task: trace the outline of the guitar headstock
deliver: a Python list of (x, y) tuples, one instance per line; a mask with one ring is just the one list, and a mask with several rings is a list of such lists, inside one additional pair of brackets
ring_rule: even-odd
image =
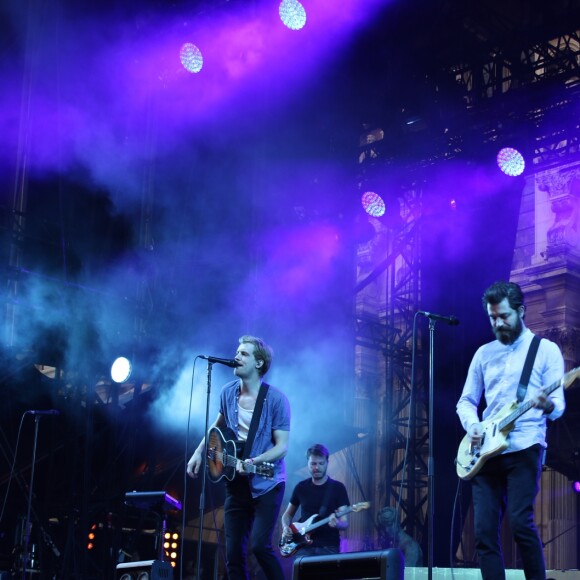
[(568, 388), (577, 378), (580, 378), (580, 367), (576, 367), (566, 373), (562, 379), (561, 383), (564, 389)]
[(274, 464), (265, 462), (255, 465), (254, 464), (256, 474), (268, 478), (272, 478), (274, 475)]
[(371, 505), (370, 502), (360, 502), (352, 505), (352, 511), (356, 513), (357, 512), (368, 509)]

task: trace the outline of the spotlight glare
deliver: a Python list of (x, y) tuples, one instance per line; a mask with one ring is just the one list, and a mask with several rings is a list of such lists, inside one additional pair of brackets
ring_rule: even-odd
[(368, 191), (362, 194), (361, 202), (367, 214), (376, 217), (380, 217), (384, 215), (386, 210), (385, 204), (382, 198), (374, 192)]
[(515, 149), (510, 147), (507, 147), (500, 150), (497, 156), (497, 164), (502, 172), (509, 176), (518, 176), (522, 174), (525, 168), (525, 161), (521, 153)]
[(297, 0), (282, 0), (279, 6), (279, 13), (281, 20), (286, 27), (292, 30), (299, 30), (305, 26), (306, 20), (306, 12), (302, 4)]
[(184, 68), (191, 73), (196, 73), (200, 72), (203, 66), (203, 57), (199, 48), (192, 43), (187, 42), (182, 45), (180, 51), (180, 60)]
[(573, 484), (573, 489), (576, 493), (580, 493), (580, 481), (574, 481)]
[(118, 383), (122, 383), (128, 380), (131, 374), (132, 368), (131, 362), (125, 357), (118, 357), (113, 363), (111, 369), (111, 377), (114, 382)]

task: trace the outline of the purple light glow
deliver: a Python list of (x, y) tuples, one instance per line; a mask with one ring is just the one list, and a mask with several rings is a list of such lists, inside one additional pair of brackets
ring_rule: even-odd
[(574, 481), (573, 485), (573, 489), (576, 493), (580, 493), (580, 481)]
[(196, 73), (200, 72), (203, 66), (203, 56), (198, 47), (193, 44), (188, 42), (183, 44), (180, 50), (180, 60), (184, 68), (191, 73)]
[(279, 13), (281, 20), (285, 26), (292, 30), (300, 30), (305, 26), (306, 20), (306, 12), (302, 4), (297, 0), (282, 0), (279, 7)]
[(361, 202), (367, 214), (376, 217), (380, 217), (384, 215), (386, 209), (385, 204), (382, 198), (377, 194), (371, 191), (367, 191), (362, 195)]
[(507, 147), (500, 150), (497, 156), (497, 163), (501, 171), (507, 175), (512, 176), (518, 176), (523, 173), (525, 166), (525, 162), (523, 156), (514, 148)]

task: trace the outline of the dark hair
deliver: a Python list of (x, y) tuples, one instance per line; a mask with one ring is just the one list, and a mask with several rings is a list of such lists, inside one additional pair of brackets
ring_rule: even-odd
[(254, 345), (254, 359), (263, 361), (262, 366), (258, 369), (260, 377), (262, 377), (269, 371), (273, 357), (273, 352), (270, 346), (265, 343), (262, 339), (251, 335), (244, 335), (239, 338), (239, 344), (248, 343)]
[(327, 461), (329, 458), (329, 451), (324, 445), (320, 444), (315, 444), (308, 448), (306, 455), (308, 460), (312, 455), (324, 457)]
[(519, 285), (512, 282), (498, 281), (487, 288), (482, 297), (483, 308), (487, 310), (487, 305), (497, 305), (505, 299), (507, 298), (510, 306), (513, 310), (517, 310), (522, 306), (524, 306), (524, 298), (523, 293)]

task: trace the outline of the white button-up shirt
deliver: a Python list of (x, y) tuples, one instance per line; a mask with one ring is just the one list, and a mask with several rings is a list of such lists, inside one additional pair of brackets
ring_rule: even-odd
[[(466, 431), (472, 424), (480, 422), (478, 415), (478, 407), (483, 394), (486, 404), (482, 417), (483, 421), (492, 418), (502, 409), (517, 400), (517, 390), (530, 344), (534, 335), (529, 329), (525, 328), (514, 344), (506, 345), (497, 340), (480, 347), (475, 354), (471, 363), (462, 394), (457, 404), (457, 410), (461, 423)], [(520, 416), (508, 437), (508, 446), (504, 453), (522, 450), (539, 443), (546, 448), (546, 418), (554, 420), (560, 417), (566, 408), (562, 385), (548, 395), (554, 404), (554, 410), (546, 416), (541, 409), (532, 408)], [(564, 361), (559, 348), (556, 344), (546, 339), (542, 339), (536, 356), (524, 402), (543, 390), (557, 384), (564, 376)]]

